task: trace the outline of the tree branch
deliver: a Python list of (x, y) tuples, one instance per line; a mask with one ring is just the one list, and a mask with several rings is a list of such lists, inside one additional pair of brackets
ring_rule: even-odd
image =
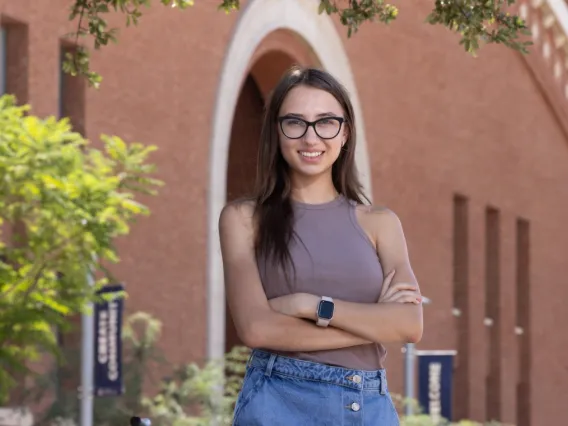
[[(517, 16), (505, 14), (503, 9), (515, 3), (515, 0), (450, 0), (433, 0), (434, 6), (426, 21), (433, 25), (443, 25), (456, 34), (461, 35), (460, 44), (464, 45), (466, 51), (474, 55), (479, 48), (480, 41), (487, 43), (497, 43), (527, 54), (527, 47), (533, 45), (531, 41), (520, 41), (520, 36), (530, 34), (524, 21)], [(395, 20), (398, 14), (398, 9), (384, 0), (347, 0), (347, 7), (339, 7), (337, 0), (320, 0), (318, 12), (338, 16), (340, 21), (347, 29), (347, 34), (350, 38), (363, 23), (377, 21), (387, 24)], [(74, 0), (70, 19), (80, 18), (77, 30), (77, 44), (79, 35), (91, 35), (94, 39), (93, 46), (95, 50), (99, 49), (110, 41), (116, 41), (116, 28), (107, 29), (104, 14), (108, 12), (108, 0)], [(102, 77), (91, 70), (87, 48), (78, 47), (72, 60), (67, 59), (63, 69), (73, 75), (80, 75), (86, 78), (91, 86), (99, 87)], [(136, 25), (142, 13), (138, 7), (150, 4), (150, 0), (123, 0), (111, 2), (115, 10), (125, 14), (127, 27), (131, 24)], [(219, 9), (228, 13), (240, 9), (240, 0), (220, 0)], [(159, 0), (164, 5), (185, 9), (193, 5), (193, 0)], [(491, 32), (486, 30), (484, 22), (496, 23), (498, 29)], [(84, 18), (89, 20), (89, 29), (85, 31), (82, 27)]]

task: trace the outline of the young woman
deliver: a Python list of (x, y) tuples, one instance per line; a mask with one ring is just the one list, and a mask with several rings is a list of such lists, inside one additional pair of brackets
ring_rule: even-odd
[(255, 199), (227, 204), (220, 217), (220, 235), (228, 303), (239, 337), (253, 350), (234, 412), (234, 426), (399, 425), (398, 416), (388, 392), (384, 364), (386, 352), (382, 344), (392, 342), (418, 342), (422, 334), (422, 302), (417, 281), (410, 266), (404, 234), (397, 216), (390, 210), (365, 204), (355, 165), (356, 126), (354, 112), (346, 90), (328, 73), (315, 69), (292, 68), (274, 89), (266, 110), (261, 135)]

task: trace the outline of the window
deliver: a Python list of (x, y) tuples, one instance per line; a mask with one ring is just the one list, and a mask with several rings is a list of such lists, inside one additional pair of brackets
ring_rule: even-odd
[(518, 367), (516, 405), (517, 407), (517, 425), (522, 426), (529, 426), (531, 419), (531, 403), (530, 399), (531, 393), (531, 343), (530, 314), (531, 309), (530, 300), (530, 225), (528, 221), (523, 219), (518, 219), (516, 227), (516, 330), (518, 337)]
[(455, 382), (454, 388), (456, 393), (454, 401), (455, 418), (469, 418), (469, 392), (470, 340), (469, 299), (469, 235), (468, 228), (469, 224), (468, 213), (469, 207), (467, 198), (457, 194), (453, 200), (453, 305), (456, 317), (457, 357), (456, 361)]
[(488, 367), (486, 385), (486, 419), (498, 421), (501, 416), (501, 359), (500, 336), (500, 295), (501, 291), (500, 262), (500, 212), (494, 208), (486, 208), (486, 238), (485, 261), (485, 316), (488, 328)]
[(80, 76), (75, 77), (63, 71), (63, 62), (65, 61), (67, 53), (73, 53), (77, 47), (65, 41), (62, 41), (60, 47), (59, 70), (59, 97), (58, 114), (60, 118), (67, 117), (69, 118), (74, 131), (80, 133), (85, 137), (85, 98), (86, 86), (84, 77)]
[(29, 60), (28, 43), (28, 26), (24, 23), (2, 16), (2, 20), (0, 26), (0, 95), (8, 93), (14, 95), (19, 104), (24, 104), (28, 102), (28, 64)]

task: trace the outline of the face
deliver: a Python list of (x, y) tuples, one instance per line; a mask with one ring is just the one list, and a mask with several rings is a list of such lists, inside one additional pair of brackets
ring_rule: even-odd
[[(329, 93), (320, 89), (304, 86), (299, 86), (292, 89), (287, 95), (280, 109), (278, 127), (281, 152), (293, 173), (311, 177), (331, 172), (332, 166), (340, 155), (342, 146), (347, 139), (346, 125), (340, 121), (344, 119), (343, 110), (339, 102)], [(308, 125), (303, 121), (318, 123), (313, 126)]]

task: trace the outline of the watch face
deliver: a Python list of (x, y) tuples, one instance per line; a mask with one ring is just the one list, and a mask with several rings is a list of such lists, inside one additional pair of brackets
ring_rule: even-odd
[(318, 312), (318, 317), (328, 320), (332, 319), (334, 310), (334, 303), (329, 301), (320, 301)]

